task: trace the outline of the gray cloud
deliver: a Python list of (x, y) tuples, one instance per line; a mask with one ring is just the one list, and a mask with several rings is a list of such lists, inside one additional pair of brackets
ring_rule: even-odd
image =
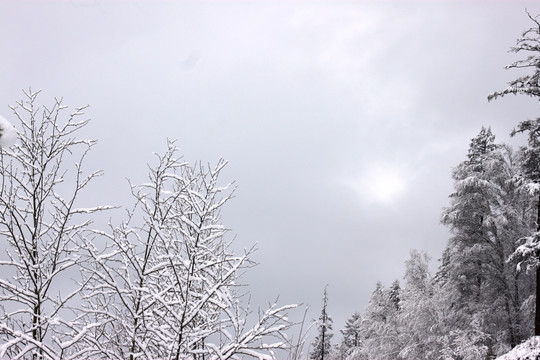
[[(284, 302), (312, 303), (315, 318), (324, 286), (329, 283), (330, 309), (338, 329), (353, 311), (363, 309), (377, 279), (388, 283), (400, 277), (410, 248), (426, 249), (436, 260), (449, 235), (437, 220), (451, 190), (450, 169), (464, 158), (469, 141), (483, 125), (490, 125), (502, 141), (518, 120), (537, 116), (538, 104), (530, 99), (508, 98), (488, 105), (486, 95), (515, 76), (502, 68), (514, 58), (506, 52), (520, 32), (529, 25), (523, 8), (535, 13), (540, 11), (534, 2), (468, 2), (347, 2), (339, 3), (233, 2), (166, 2), (155, 4), (136, 2), (73, 1), (69, 2), (1, 2), (0, 7), (0, 45), (4, 53), (0, 60), (0, 93), (2, 116), (11, 117), (7, 105), (21, 98), (21, 89), (30, 86), (44, 89), (42, 100), (61, 95), (69, 105), (92, 104), (88, 112), (93, 120), (85, 135), (100, 139), (91, 164), (107, 172), (91, 200), (125, 204), (129, 192), (125, 177), (142, 182), (153, 151), (163, 151), (166, 138), (176, 138), (187, 160), (216, 161), (220, 156), (230, 160), (225, 180), (236, 180), (237, 194), (223, 217), (237, 235), (238, 248), (258, 242), (257, 267), (246, 275), (256, 306), (279, 295)], [(401, 194), (388, 204), (369, 201), (346, 183), (367, 176), (380, 164), (391, 164), (399, 168), (405, 180)]]

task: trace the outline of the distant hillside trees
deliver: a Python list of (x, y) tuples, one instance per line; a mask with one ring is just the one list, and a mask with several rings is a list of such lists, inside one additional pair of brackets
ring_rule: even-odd
[(490, 359), (507, 351), (533, 334), (532, 314), (534, 299), (534, 278), (530, 272), (519, 271), (514, 254), (519, 247), (519, 240), (536, 230), (536, 199), (523, 175), (523, 165), (526, 158), (525, 148), (515, 152), (507, 145), (497, 144), (490, 129), (482, 128), (479, 134), (471, 140), (467, 158), (453, 170), (454, 191), (450, 196), (450, 204), (442, 212), (441, 221), (449, 227), (453, 235), (449, 240), (437, 272), (433, 277), (429, 270), (429, 257), (413, 250), (406, 264), (403, 289), (394, 283), (388, 290), (378, 282), (367, 307), (353, 323), (359, 330), (360, 337), (354, 346), (347, 349), (347, 359), (456, 359), (467, 360)]

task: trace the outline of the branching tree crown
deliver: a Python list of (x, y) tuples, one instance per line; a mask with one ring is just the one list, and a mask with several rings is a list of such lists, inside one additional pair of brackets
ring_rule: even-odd
[(78, 316), (65, 318), (72, 308), (70, 301), (80, 293), (81, 286), (66, 281), (81, 262), (80, 246), (85, 230), (91, 222), (92, 214), (107, 207), (80, 207), (77, 201), (80, 194), (96, 176), (102, 175), (99, 171), (85, 173), (82, 166), (86, 157), (96, 141), (76, 139), (76, 135), (89, 121), (83, 119), (85, 107), (78, 108), (64, 119), (67, 109), (58, 98), (51, 107), (40, 107), (37, 103), (38, 92), (27, 91), (24, 98), (12, 109), (20, 124), (18, 145), (0, 149), (0, 235), (5, 246), (0, 264), (2, 276), (0, 280), (0, 357), (7, 356), (11, 358), (59, 358), (72, 349), (73, 339), (82, 337), (92, 325), (80, 323)]
[(507, 88), (503, 90), (494, 92), (488, 96), (488, 100), (492, 100), (510, 94), (522, 94), (538, 98), (540, 101), (540, 22), (537, 15), (534, 17), (527, 11), (528, 18), (535, 24), (522, 33), (521, 37), (517, 40), (516, 45), (510, 48), (510, 52), (517, 53), (526, 53), (525, 58), (516, 61), (506, 66), (506, 69), (531, 69), (533, 74), (527, 74), (509, 82)]
[(278, 306), (276, 301), (260, 312), (253, 325), (248, 325), (249, 305), (240, 289), (240, 273), (254, 265), (250, 259), (251, 249), (237, 255), (231, 251), (227, 228), (222, 224), (220, 213), (233, 194), (229, 185), (220, 185), (219, 176), (227, 163), (220, 159), (215, 166), (196, 164), (192, 166), (181, 160), (174, 142), (169, 142), (166, 150), (150, 168), (148, 182), (139, 186), (131, 185), (134, 205), (126, 209), (126, 218), (117, 225), (110, 221), (108, 230), (90, 229), (94, 213), (111, 208), (106, 206), (80, 207), (80, 195), (101, 172), (84, 172), (83, 163), (96, 141), (81, 140), (77, 137), (89, 120), (82, 120), (85, 106), (65, 116), (67, 107), (58, 98), (51, 107), (39, 107), (36, 100), (39, 93), (29, 91), (13, 110), (20, 123), (18, 144), (0, 150), (0, 235), (5, 245), (0, 257), (0, 358), (23, 359), (203, 359), (208, 360), (249, 358), (274, 359), (277, 351), (289, 347), (286, 332), (292, 325), (286, 315), (295, 305)]

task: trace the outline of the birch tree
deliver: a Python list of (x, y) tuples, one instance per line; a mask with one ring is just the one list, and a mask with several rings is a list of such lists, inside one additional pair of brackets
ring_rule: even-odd
[(74, 136), (89, 123), (84, 117), (85, 107), (77, 108), (70, 115), (60, 99), (56, 99), (51, 107), (39, 106), (37, 100), (39, 92), (24, 92), (25, 98), (11, 108), (19, 122), (19, 142), (10, 148), (0, 148), (0, 235), (3, 246), (0, 263), (0, 358), (17, 359), (21, 358), (44, 359), (76, 358), (82, 355), (73, 351), (77, 343), (93, 325), (80, 322), (80, 315), (72, 306), (72, 300), (77, 299), (81, 286), (74, 281), (81, 258), (79, 250), (83, 233), (91, 222), (92, 214), (105, 207), (80, 207), (79, 196), (101, 172), (84, 172), (83, 165), (87, 155), (96, 141), (80, 140)]

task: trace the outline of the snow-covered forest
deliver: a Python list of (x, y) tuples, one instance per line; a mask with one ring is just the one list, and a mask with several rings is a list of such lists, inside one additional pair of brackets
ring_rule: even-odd
[[(88, 165), (99, 139), (87, 139), (85, 131), (91, 124), (88, 106), (70, 107), (60, 98), (47, 99), (40, 91), (24, 89), (21, 100), (9, 105), (12, 113), (0, 118), (0, 317), (0, 359), (159, 359), (396, 360), (521, 360), (537, 358), (540, 349), (540, 119), (515, 119), (511, 135), (520, 145), (503, 143), (487, 123), (470, 141), (465, 157), (452, 170), (453, 189), (439, 219), (452, 235), (439, 258), (434, 260), (422, 249), (410, 251), (402, 276), (389, 284), (373, 279), (373, 290), (365, 309), (352, 309), (344, 327), (336, 327), (332, 319), (333, 284), (321, 283), (321, 303), (309, 304), (317, 316), (309, 318), (307, 304), (296, 304), (270, 298), (265, 307), (251, 305), (251, 289), (244, 276), (256, 269), (256, 244), (239, 252), (236, 235), (224, 219), (237, 188), (234, 182), (223, 180), (228, 160), (187, 162), (177, 141), (163, 139), (163, 149), (156, 149), (152, 162), (138, 166), (146, 174), (145, 181), (125, 183), (131, 199), (123, 204), (94, 203), (103, 172)], [(540, 98), (540, 16), (529, 15), (529, 24), (511, 51), (521, 58), (506, 68), (517, 77), (504, 89), (486, 95), (487, 101), (504, 101), (509, 96)], [(265, 284), (279, 290), (280, 284)]]
[(441, 222), (451, 229), (452, 235), (442, 255), (438, 270), (433, 274), (429, 271), (431, 258), (425, 253), (412, 250), (407, 261), (403, 282), (396, 281), (389, 285), (377, 283), (367, 306), (362, 313), (353, 313), (342, 331), (343, 340), (334, 350), (338, 358), (357, 359), (492, 359), (507, 352), (532, 336), (539, 334), (540, 328), (535, 328), (536, 273), (538, 268), (538, 210), (540, 189), (537, 176), (540, 127), (540, 120), (520, 122), (515, 132), (527, 131), (528, 145), (515, 149), (508, 145), (499, 143), (489, 128), (483, 128), (471, 141), (467, 157), (453, 171), (454, 191), (450, 196), (448, 206), (442, 211)]
[[(341, 332), (343, 340), (333, 345), (318, 336), (315, 342), (318, 350), (312, 359), (452, 359), (468, 360), (483, 359), (525, 360), (538, 358), (538, 336), (540, 331), (540, 191), (540, 119), (518, 121), (510, 136), (522, 136), (525, 142), (517, 148), (497, 141), (490, 128), (482, 127), (478, 135), (471, 139), (466, 158), (453, 169), (452, 176), (454, 192), (449, 195), (449, 205), (442, 210), (441, 222), (449, 228), (452, 234), (441, 257), (436, 273), (430, 273), (430, 257), (424, 252), (412, 250), (406, 264), (402, 282), (397, 280), (389, 285), (377, 283), (366, 308), (351, 315)], [(507, 88), (488, 95), (489, 101), (508, 95), (530, 96), (540, 101), (540, 18), (528, 14), (532, 26), (525, 30), (511, 51), (520, 55), (521, 59), (507, 66), (508, 70), (524, 69), (528, 71), (509, 83)], [(331, 329), (331, 320), (320, 329), (321, 335)]]

